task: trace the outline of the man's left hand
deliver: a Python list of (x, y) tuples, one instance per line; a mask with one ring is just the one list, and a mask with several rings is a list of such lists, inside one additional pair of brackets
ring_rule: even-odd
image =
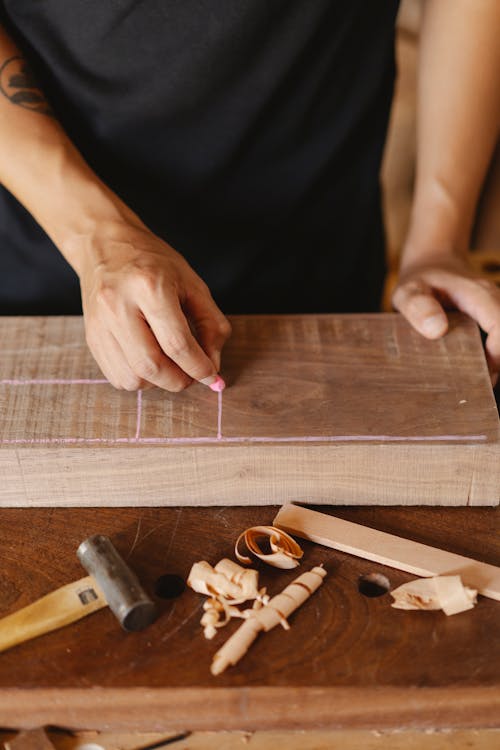
[(442, 259), (438, 261), (414, 264), (402, 269), (392, 300), (394, 306), (409, 322), (416, 330), (429, 339), (437, 339), (444, 335), (449, 327), (445, 309), (455, 308), (467, 314), (478, 323), (480, 327), (486, 334), (485, 348), (488, 365), (494, 386), (496, 384), (500, 370), (500, 289), (492, 282), (473, 272), (464, 259), (455, 257)]

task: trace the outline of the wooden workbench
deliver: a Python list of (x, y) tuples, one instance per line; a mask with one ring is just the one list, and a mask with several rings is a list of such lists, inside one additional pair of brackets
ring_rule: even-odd
[[(379, 728), (424, 727), (497, 727), (500, 714), (500, 603), (481, 597), (475, 609), (449, 618), (440, 612), (405, 612), (391, 609), (389, 595), (369, 599), (358, 591), (358, 577), (373, 571), (384, 572), (393, 587), (411, 579), (410, 575), (304, 542), (305, 557), (302, 569), (324, 562), (329, 574), (323, 587), (291, 619), (291, 631), (277, 629), (261, 637), (240, 664), (216, 679), (209, 674), (210, 658), (230, 632), (228, 628), (210, 642), (203, 639), (199, 623), (203, 598), (188, 589), (177, 600), (158, 600), (161, 612), (158, 622), (142, 633), (124, 634), (107, 608), (75, 624), (0, 655), (0, 727), (32, 727), (48, 724), (80, 729), (158, 731), (165, 730)], [(237, 533), (252, 524), (272, 522), (276, 507), (214, 508), (4, 509), (0, 511), (0, 613), (6, 614), (84, 573), (75, 556), (76, 546), (95, 531), (108, 534), (151, 592), (164, 573), (187, 574), (193, 561), (205, 558), (212, 563), (230, 554)], [(343, 518), (498, 565), (500, 561), (499, 510), (491, 508), (338, 508), (328, 510)], [(262, 567), (261, 579), (273, 594), (297, 574)]]

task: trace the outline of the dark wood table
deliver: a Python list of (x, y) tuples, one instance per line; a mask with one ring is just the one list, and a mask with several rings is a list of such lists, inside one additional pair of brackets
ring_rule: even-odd
[[(25, 728), (48, 724), (83, 729), (118, 730), (211, 729), (449, 727), (497, 727), (500, 719), (500, 603), (481, 597), (474, 610), (447, 618), (442, 612), (406, 612), (393, 609), (389, 593), (373, 599), (358, 592), (359, 577), (374, 571), (385, 573), (393, 587), (411, 579), (410, 575), (306, 542), (302, 570), (324, 562), (329, 574), (322, 588), (291, 619), (291, 630), (276, 629), (260, 637), (240, 664), (215, 679), (209, 672), (211, 657), (232, 630), (230, 625), (212, 641), (204, 640), (199, 623), (203, 598), (187, 588), (177, 599), (159, 599), (160, 617), (142, 633), (124, 633), (108, 608), (74, 624), (0, 654), (0, 727)], [(59, 586), (85, 575), (74, 553), (80, 541), (96, 531), (109, 535), (152, 594), (160, 576), (171, 572), (186, 577), (193, 562), (204, 558), (214, 564), (222, 557), (231, 557), (235, 537), (247, 526), (271, 523), (276, 507), (214, 508), (1, 509), (0, 513), (0, 614), (8, 614)], [(499, 508), (357, 508), (335, 507), (327, 510), (337, 516), (494, 564), (500, 564)], [(274, 594), (297, 575), (297, 571), (278, 571), (261, 565), (261, 580)]]

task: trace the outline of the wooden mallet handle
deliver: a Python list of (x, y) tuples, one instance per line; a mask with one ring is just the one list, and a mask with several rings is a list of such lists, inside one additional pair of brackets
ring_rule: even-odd
[(0, 620), (0, 653), (16, 645), (54, 630), (76, 621), (108, 605), (92, 576), (88, 576), (64, 586), (50, 593), (31, 604)]

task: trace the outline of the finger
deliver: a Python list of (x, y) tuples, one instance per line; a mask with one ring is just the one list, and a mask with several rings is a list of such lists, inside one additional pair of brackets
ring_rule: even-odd
[(138, 310), (128, 314), (125, 321), (113, 332), (120, 342), (127, 363), (131, 371), (139, 378), (171, 392), (178, 392), (184, 389), (191, 383), (191, 379), (184, 371), (168, 358), (162, 350), (151, 329)]
[(454, 280), (446, 291), (450, 299), (456, 307), (464, 312), (477, 322), (482, 330), (486, 333), (485, 350), (489, 368), (492, 373), (500, 371), (500, 291), (493, 282), (483, 279), (458, 278)]
[(88, 343), (93, 355), (107, 380), (116, 388), (131, 391), (145, 388), (149, 386), (136, 374), (130, 368), (119, 344), (111, 332), (105, 331), (99, 333), (98, 339), (92, 341), (92, 336), (88, 336)]
[(141, 305), (142, 312), (164, 354), (174, 362), (182, 371), (195, 380), (199, 381), (217, 377), (217, 371), (214, 364), (196, 340), (192, 333), (177, 296), (167, 294), (162, 301), (161, 309), (154, 307), (148, 302)]
[(445, 311), (435, 296), (430, 286), (422, 282), (407, 282), (399, 285), (396, 289), (393, 296), (393, 306), (400, 311), (413, 327), (426, 338), (433, 339), (439, 338), (445, 334), (448, 328), (448, 321)]
[(217, 371), (220, 372), (221, 356), (222, 348), (231, 334), (231, 325), (208, 292), (206, 295), (192, 295), (186, 299), (186, 312), (193, 326), (196, 338), (203, 350), (212, 361)]
[[(485, 343), (485, 352), (489, 370), (492, 375), (497, 375), (500, 371), (500, 336), (498, 327), (493, 327), (488, 335), (487, 335)], [(496, 384), (498, 378), (497, 377), (492, 385)]]

